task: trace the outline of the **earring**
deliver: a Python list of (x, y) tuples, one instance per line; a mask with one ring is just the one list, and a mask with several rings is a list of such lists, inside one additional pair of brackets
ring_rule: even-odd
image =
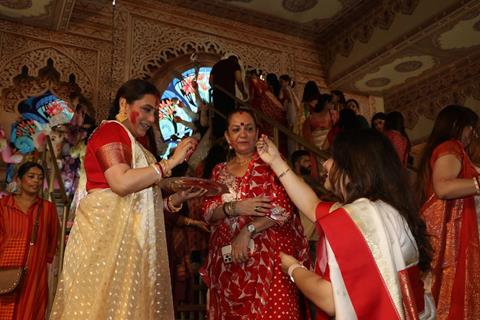
[(232, 150), (233, 149), (231, 145), (229, 143), (229, 150)]
[(125, 108), (126, 107), (120, 107), (119, 113), (115, 116), (116, 120), (120, 122), (122, 122), (126, 120), (127, 118), (127, 114)]

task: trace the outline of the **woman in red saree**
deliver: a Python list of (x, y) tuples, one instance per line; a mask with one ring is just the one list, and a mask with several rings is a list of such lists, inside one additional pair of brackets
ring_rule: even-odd
[(480, 319), (480, 306), (479, 302), (480, 284), (480, 249), (477, 219), (474, 196), (480, 194), (479, 181), (479, 173), (475, 168), (465, 150), (471, 142), (478, 124), (478, 116), (472, 110), (462, 106), (451, 105), (444, 108), (437, 117), (420, 162), (417, 184), (417, 190), (422, 190), (423, 204), (421, 213), (427, 225), (427, 229), (433, 249), (433, 257), (431, 267), (431, 291), (437, 306), (438, 319)]
[(288, 167), (287, 163), (281, 158), (277, 149), (267, 137), (262, 136), (257, 144), (258, 154), (272, 169), (301, 213), (316, 224), (319, 235), (315, 273), (309, 270), (297, 259), (289, 254), (281, 252), (282, 269), (305, 295), (318, 307), (316, 319), (404, 319), (434, 319), (435, 313), (432, 299), (424, 291), (420, 275), (429, 268), (428, 242), (423, 221), (418, 216), (413, 193), (409, 190), (407, 176), (396, 157), (392, 145), (383, 134), (370, 130), (358, 130), (353, 134), (346, 132), (339, 133), (332, 146), (332, 158), (325, 162), (324, 167), (327, 172), (325, 187), (336, 195), (341, 201), (334, 204), (321, 201), (310, 187)]
[[(249, 82), (250, 98), (250, 102), (253, 108), (264, 114), (269, 119), (271, 119), (285, 126), (286, 124), (286, 111), (284, 107), (273, 93), (269, 89), (267, 83), (258, 77), (255, 72), (251, 72), (251, 76)], [(273, 137), (273, 127), (269, 124), (262, 121), (259, 131)]]
[[(28, 270), (21, 283), (13, 293), (0, 296), (0, 319), (4, 320), (11, 319), (44, 319), (48, 302), (48, 270), (47, 265), (52, 263), (57, 247), (58, 220), (54, 204), (39, 197), (38, 194), (42, 187), (43, 183), (44, 170), (41, 166), (33, 162), (26, 162), (19, 167), (17, 176), (21, 191), (15, 195), (8, 195), (0, 200), (0, 268), (28, 266)], [(39, 222), (36, 241), (29, 254), (29, 243), (32, 238), (33, 225), (38, 216)]]
[[(225, 135), (229, 144), (235, 151), (235, 156), (229, 161), (218, 165), (213, 169), (212, 180), (228, 185), (229, 193), (207, 199), (204, 204), (204, 218), (211, 226), (211, 236), (209, 246), (209, 255), (201, 273), (202, 277), (209, 289), (208, 319), (213, 320), (227, 319), (232, 320), (276, 319), (295, 320), (305, 319), (296, 288), (280, 270), (278, 252), (283, 251), (296, 256), (302, 262), (309, 264), (307, 244), (299, 218), (284, 190), (267, 165), (260, 159), (255, 151), (255, 145), (258, 131), (251, 112), (240, 108), (227, 118), (228, 128)], [(228, 254), (223, 248), (230, 245), (232, 262), (225, 261), (222, 252)], [(251, 240), (255, 247), (248, 249)]]

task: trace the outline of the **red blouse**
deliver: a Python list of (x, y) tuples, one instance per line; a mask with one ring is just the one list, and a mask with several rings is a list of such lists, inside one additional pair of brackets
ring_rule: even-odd
[(94, 133), (88, 142), (86, 152), (84, 164), (86, 173), (87, 180), (86, 187), (87, 191), (98, 188), (103, 189), (110, 188), (106, 180), (104, 173), (107, 169), (116, 164), (123, 163), (131, 165), (131, 157), (132, 153), (131, 146), (131, 141), (124, 127), (118, 123), (113, 121), (103, 123)]

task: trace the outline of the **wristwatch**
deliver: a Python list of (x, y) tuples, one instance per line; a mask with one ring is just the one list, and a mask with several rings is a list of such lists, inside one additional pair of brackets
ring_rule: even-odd
[(290, 265), (287, 272), (289, 276), (291, 281), (294, 283), (295, 283), (295, 281), (293, 277), (293, 272), (298, 268), (308, 269), (303, 265), (298, 263), (293, 263), (295, 264)]
[(252, 235), (254, 235), (256, 233), (256, 229), (255, 225), (251, 223), (252, 224), (248, 224), (247, 227), (247, 231)]

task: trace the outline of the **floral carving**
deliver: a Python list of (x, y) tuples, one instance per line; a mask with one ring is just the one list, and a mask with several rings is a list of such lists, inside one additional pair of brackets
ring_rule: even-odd
[[(81, 91), (92, 103), (96, 107), (97, 116), (103, 112), (99, 111), (108, 105), (110, 100), (110, 88), (106, 86), (111, 83), (110, 76), (111, 47), (110, 43), (76, 35), (45, 30), (24, 25), (19, 25), (8, 21), (0, 20), (0, 66), (2, 70), (0, 77), (1, 104), (4, 110), (12, 110), (17, 102), (31, 94), (37, 94), (49, 87), (59, 94), (66, 91), (66, 84), (74, 82), (77, 87), (76, 91)], [(40, 71), (46, 66), (50, 58), (59, 77), (57, 81), (48, 81), (38, 76)], [(24, 66), (28, 71), (28, 77), (18, 77), (22, 72)]]
[(174, 58), (194, 52), (200, 52), (213, 53), (219, 55), (229, 52), (236, 53), (241, 59), (245, 66), (257, 67), (268, 72), (282, 73), (286, 73), (292, 70), (287, 67), (289, 58), (287, 54), (279, 50), (269, 49), (253, 45), (248, 45), (227, 39), (218, 37), (213, 40), (210, 35), (193, 30), (164, 24), (160, 21), (155, 21), (139, 18), (134, 18), (132, 22), (133, 26), (132, 64), (130, 71), (130, 77), (149, 78), (155, 70), (170, 59)]

